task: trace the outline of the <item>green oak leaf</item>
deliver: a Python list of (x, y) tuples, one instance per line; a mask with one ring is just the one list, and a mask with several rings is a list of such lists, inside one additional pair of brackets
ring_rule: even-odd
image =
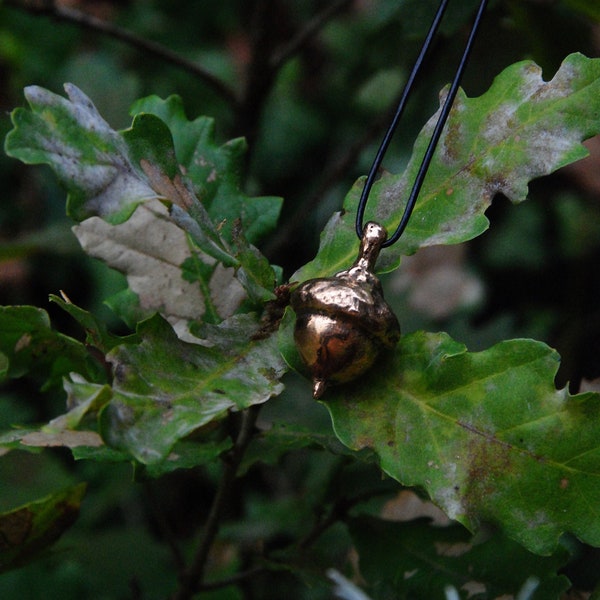
[(404, 485), (422, 487), (449, 516), (475, 531), (482, 521), (500, 525), (505, 533), (535, 553), (546, 554), (554, 550), (561, 535), (569, 531), (588, 544), (600, 546), (600, 522), (596, 517), (596, 507), (600, 505), (600, 395), (594, 392), (571, 396), (566, 389), (556, 390), (553, 383), (559, 361), (558, 354), (543, 343), (527, 339), (504, 341), (482, 352), (470, 353), (446, 334), (418, 332), (402, 337), (396, 352), (389, 355), (364, 380), (352, 385), (352, 393), (342, 386), (328, 392), (326, 406), (330, 412), (336, 434), (351, 449), (373, 448), (384, 471)]
[(137, 323), (152, 315), (141, 307), (139, 297), (134, 291), (128, 287), (112, 295), (104, 300), (104, 304), (110, 308), (114, 314), (118, 316), (131, 330), (135, 329)]
[[(451, 585), (461, 599), (476, 598), (487, 599), (524, 597), (533, 600), (558, 600), (571, 585), (566, 577), (556, 572), (567, 563), (569, 556), (563, 548), (551, 557), (541, 557), (530, 553), (514, 542), (499, 533), (474, 537), (461, 526), (434, 527), (425, 519), (408, 522), (393, 522), (366, 516), (349, 519), (349, 530), (358, 553), (360, 573), (367, 583), (366, 590), (372, 600), (392, 598), (400, 599), (427, 600), (446, 597), (445, 590)], [(531, 593), (524, 595), (527, 588)]]
[(216, 441), (212, 440), (182, 440), (176, 443), (167, 456), (161, 461), (149, 464), (134, 463), (130, 454), (125, 451), (120, 451), (105, 445), (99, 446), (90, 446), (80, 445), (70, 448), (75, 460), (91, 460), (99, 462), (133, 462), (134, 477), (137, 482), (150, 478), (157, 478), (177, 470), (194, 468), (203, 465), (214, 463), (222, 453), (230, 449), (233, 443), (230, 437)]
[(160, 462), (145, 465), (135, 464), (135, 473), (136, 479), (140, 479), (148, 477), (153, 478), (157, 478), (179, 469), (187, 469), (213, 463), (218, 460), (219, 456), (231, 448), (233, 443), (229, 437), (218, 441), (213, 441), (183, 440), (177, 443), (166, 458)]
[(138, 165), (134, 164), (124, 139), (106, 123), (88, 97), (72, 84), (65, 84), (66, 99), (37, 86), (30, 86), (25, 89), (25, 96), (32, 110), (20, 108), (12, 112), (14, 128), (6, 137), (5, 147), (8, 154), (28, 164), (46, 163), (52, 167), (61, 183), (69, 190), (67, 205), (68, 214), (78, 221), (97, 214), (114, 223), (121, 222), (129, 217), (138, 204), (157, 196)]
[(70, 378), (65, 378), (63, 383), (65, 391), (67, 392), (67, 402), (68, 412), (52, 420), (43, 429), (43, 431), (58, 433), (68, 429), (73, 430), (79, 426), (87, 415), (91, 413), (96, 413), (102, 409), (110, 400), (112, 396), (111, 390), (109, 385), (100, 386), (86, 381), (80, 377), (72, 374)]
[(26, 451), (33, 454), (41, 452), (41, 448), (34, 446), (24, 446), (21, 442), (24, 436), (28, 434), (37, 434), (40, 429), (34, 426), (26, 427), (20, 426), (22, 427), (11, 429), (6, 431), (0, 432), (0, 456), (3, 456), (12, 450), (18, 449), (16, 450)]
[(236, 276), (247, 294), (250, 301), (257, 303), (264, 303), (275, 298), (273, 291), (276, 283), (276, 274), (266, 257), (254, 246), (249, 243), (241, 226), (239, 219), (234, 225), (232, 236), (234, 246), (236, 250), (235, 255), (239, 262), (239, 266)]
[(252, 341), (252, 336), (258, 328), (258, 323), (252, 315), (240, 315), (213, 326), (205, 324), (194, 332), (204, 342), (192, 344), (181, 341), (163, 319), (155, 317), (138, 325), (138, 332), (141, 342), (137, 344), (124, 344), (113, 349), (106, 357), (113, 367), (115, 377), (112, 387), (113, 399), (103, 410), (100, 417), (102, 438), (113, 448), (127, 451), (140, 462), (147, 464), (157, 463), (165, 459), (177, 441), (211, 421), (221, 418), (230, 410), (240, 410), (265, 401), (281, 392), (283, 387), (279, 380), (285, 369), (276, 347), (274, 337)]
[(100, 364), (93, 359), (85, 345), (78, 341), (52, 329), (48, 314), (42, 309), (30, 306), (0, 306), (0, 356), (4, 356), (4, 360), (0, 361), (0, 379), (20, 377), (30, 372), (45, 379), (44, 388), (60, 383), (63, 377), (72, 372), (77, 372), (94, 381), (101, 381), (106, 378)]
[[(188, 322), (200, 318), (206, 318), (211, 321), (227, 318), (237, 309), (245, 294), (242, 284), (235, 278), (235, 268), (231, 266), (226, 267), (213, 257), (195, 247), (184, 230), (172, 221), (165, 206), (160, 201), (152, 201), (138, 207), (126, 222), (114, 226), (97, 217), (92, 217), (72, 228), (82, 247), (89, 255), (102, 260), (111, 267), (126, 274), (130, 292), (129, 300), (135, 299), (136, 307), (128, 313), (141, 313), (146, 318), (157, 312), (163, 315), (177, 331), (183, 334), (187, 329)], [(188, 262), (193, 256), (196, 262), (207, 266), (196, 279), (187, 278)], [(234, 259), (229, 255), (228, 262)]]
[[(63, 294), (62, 298), (51, 293), (50, 301), (58, 305), (75, 319), (84, 330), (86, 334), (86, 343), (104, 352), (109, 350), (116, 345), (123, 343), (124, 338), (113, 334), (108, 331), (105, 324), (100, 321), (95, 315), (75, 305)], [(129, 340), (133, 341), (133, 335)]]
[(277, 222), (283, 199), (275, 197), (247, 197), (242, 190), (243, 157), (247, 148), (244, 138), (233, 139), (218, 147), (215, 141), (215, 124), (213, 119), (202, 115), (192, 121), (187, 119), (181, 98), (177, 96), (171, 96), (164, 100), (156, 96), (150, 96), (133, 103), (131, 114), (147, 113), (155, 115), (167, 124), (172, 134), (178, 163), (192, 183), (195, 194), (200, 200), (214, 222), (223, 223), (219, 233), (232, 242), (234, 224), (239, 220), (248, 241), (253, 244), (266, 234), (273, 230)]
[(77, 518), (82, 500), (86, 489), (86, 484), (79, 484), (62, 491), (54, 493), (42, 499), (30, 503), (0, 515), (0, 573), (22, 566), (35, 560), (39, 554), (53, 544), (74, 522)]
[[(486, 230), (489, 223), (484, 213), (495, 195), (501, 193), (514, 202), (526, 200), (528, 182), (586, 156), (588, 152), (580, 142), (600, 132), (600, 59), (589, 59), (578, 53), (567, 57), (551, 81), (543, 81), (540, 67), (528, 60), (510, 66), (498, 75), (487, 92), (476, 98), (467, 98), (461, 90), (458, 94), (408, 226), (400, 240), (381, 254), (377, 270), (388, 271), (396, 268), (402, 255), (412, 254), (420, 247), (441, 244), (455, 244), (474, 238)], [(314, 277), (327, 276), (347, 267), (355, 260), (358, 247), (354, 226), (356, 207), (365, 181), (361, 179), (356, 182), (345, 199), (343, 211), (334, 215), (323, 230), (317, 257), (294, 274), (290, 281), (301, 281)], [(437, 113), (426, 124), (416, 140), (412, 157), (404, 173), (400, 175), (384, 174), (372, 189), (365, 219), (376, 220), (392, 232), (400, 220), (408, 195), (437, 118)]]
[(333, 434), (329, 425), (329, 431), (316, 431), (295, 424), (277, 423), (266, 429), (261, 430), (253, 437), (239, 469), (239, 474), (243, 474), (253, 465), (259, 462), (264, 464), (275, 465), (286, 453), (310, 447), (322, 448), (334, 454), (350, 453)]
[(29, 450), (46, 447), (65, 447), (73, 450), (80, 447), (89, 448), (98, 453), (107, 448), (99, 434), (94, 429), (86, 429), (82, 422), (91, 415), (92, 427), (99, 412), (112, 398), (112, 392), (110, 386), (87, 382), (75, 373), (71, 373), (69, 377), (65, 377), (63, 382), (64, 388), (67, 393), (67, 412), (56, 417), (43, 426), (34, 428), (17, 428), (0, 436), (0, 448), (7, 450), (14, 449)]
[[(126, 274), (131, 289), (138, 297), (141, 311), (147, 315), (158, 310), (175, 325), (201, 317), (204, 312), (226, 319), (233, 312), (213, 303), (211, 296), (203, 296), (196, 284), (186, 287), (181, 266), (190, 256), (197, 255), (213, 268), (206, 271), (206, 286), (220, 265), (232, 269), (232, 285), (246, 291), (254, 304), (271, 298), (276, 276), (266, 258), (248, 244), (240, 250), (229, 237), (237, 219), (248, 217), (242, 208), (243, 203), (252, 204), (248, 225), (256, 237), (271, 227), (281, 204), (277, 199), (263, 199), (255, 204), (240, 191), (239, 178), (238, 151), (228, 160), (221, 158), (212, 165), (210, 179), (214, 207), (210, 215), (195, 194), (195, 187), (185, 173), (186, 167), (179, 162), (170, 129), (156, 114), (137, 113), (130, 128), (120, 132), (113, 130), (102, 118), (88, 97), (72, 84), (66, 84), (67, 99), (36, 86), (26, 87), (25, 94), (31, 109), (19, 108), (12, 112), (14, 128), (7, 136), (5, 146), (8, 154), (30, 164), (49, 163), (68, 192), (67, 208), (70, 215), (79, 222), (74, 231), (85, 251)], [(216, 152), (213, 138), (196, 135), (194, 152), (188, 159), (202, 162), (203, 142), (208, 145), (207, 153)], [(225, 238), (218, 232), (224, 221), (230, 221)], [(181, 136), (182, 122), (171, 118)], [(188, 167), (193, 176), (201, 177), (191, 163)], [(221, 298), (228, 298), (236, 293), (229, 290)]]

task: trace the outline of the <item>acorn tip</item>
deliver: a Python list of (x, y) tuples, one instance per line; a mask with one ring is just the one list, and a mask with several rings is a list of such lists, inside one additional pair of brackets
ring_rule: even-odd
[(326, 380), (320, 379), (315, 379), (313, 383), (313, 399), (319, 399), (325, 391), (327, 384)]

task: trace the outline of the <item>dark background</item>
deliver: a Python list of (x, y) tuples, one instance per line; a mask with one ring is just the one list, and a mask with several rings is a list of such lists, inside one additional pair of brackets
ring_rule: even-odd
[[(66, 80), (83, 89), (114, 129), (129, 126), (128, 108), (135, 99), (151, 94), (182, 96), (189, 119), (201, 114), (215, 117), (219, 142), (245, 135), (249, 144), (245, 177), (247, 193), (283, 196), (285, 200), (279, 227), (260, 247), (289, 276), (314, 255), (322, 227), (358, 176), (365, 174), (437, 3), (429, 0), (367, 0), (327, 2), (303, 0), (206, 0), (201, 2), (148, 0), (123, 2), (57, 2), (57, 11), (45, 10), (45, 2), (5, 1), (0, 7), (0, 132), (3, 138), (11, 127), (9, 112), (24, 103), (22, 87), (35, 83), (60, 94)], [(488, 211), (491, 231), (456, 251), (412, 260), (398, 273), (385, 277), (387, 299), (396, 307), (405, 332), (419, 328), (444, 330), (476, 351), (508, 337), (536, 337), (557, 348), (563, 357), (557, 384), (578, 392), (581, 382), (600, 378), (600, 140), (589, 141), (592, 158), (531, 184), (529, 201), (516, 207), (499, 196)], [(0, 577), (0, 597), (28, 578), (32, 597), (78, 598), (105, 588), (107, 598), (127, 597), (118, 565), (132, 559), (130, 541), (143, 548), (138, 572), (162, 582), (164, 549), (156, 543), (156, 514), (166, 514), (182, 532), (213, 490), (211, 474), (146, 484), (144, 499), (130, 487), (126, 465), (107, 473), (88, 465), (73, 465), (68, 455), (59, 452), (0, 460), (1, 505), (4, 509), (44, 491), (49, 485), (86, 477), (97, 494), (95, 508), (78, 527), (80, 539), (94, 532), (97, 572), (92, 573), (67, 560)], [(79, 305), (101, 315), (115, 331), (125, 332), (101, 301), (124, 286), (124, 278), (81, 253), (64, 212), (64, 194), (48, 168), (27, 166), (0, 155), (0, 304), (31, 304), (47, 309), (59, 330), (80, 336), (72, 321), (48, 303), (48, 295), (62, 289)], [(537, 61), (548, 80), (571, 51), (600, 57), (600, 11), (595, 0), (499, 0), (491, 3), (462, 85), (470, 96), (482, 94), (501, 69), (523, 58)], [(452, 1), (445, 23), (384, 164), (393, 173), (406, 163), (416, 134), (437, 106), (437, 93), (450, 79), (465, 40), (476, 1)], [(0, 390), (0, 424), (4, 429), (12, 424), (51, 418), (65, 400), (59, 390), (41, 394), (36, 380), (18, 380)], [(427, 303), (414, 299), (422, 281), (433, 272), (453, 272), (457, 300), (441, 312), (434, 296)], [(206, 69), (231, 91), (231, 97), (204, 78), (137, 44), (147, 39)], [(77, 22), (79, 11), (129, 31), (137, 40), (126, 42)], [(45, 596), (32, 582), (52, 577), (52, 596)], [(315, 33), (296, 43), (315, 19), (322, 19)]]

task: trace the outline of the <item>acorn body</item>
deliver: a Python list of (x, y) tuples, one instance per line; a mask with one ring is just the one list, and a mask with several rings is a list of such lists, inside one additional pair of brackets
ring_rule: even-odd
[(382, 349), (394, 347), (399, 340), (400, 330), (398, 320), (384, 298), (380, 282), (373, 270), (380, 248), (386, 237), (385, 229), (370, 221), (365, 227), (357, 260), (350, 269), (342, 271), (332, 277), (312, 279), (303, 283), (292, 293), (291, 304), (297, 316), (294, 337), (298, 350), (313, 379), (313, 397), (320, 398), (328, 384), (344, 383), (354, 379), (369, 369)]

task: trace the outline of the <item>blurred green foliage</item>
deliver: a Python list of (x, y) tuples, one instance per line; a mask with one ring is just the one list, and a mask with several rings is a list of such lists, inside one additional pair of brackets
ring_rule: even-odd
[[(288, 276), (316, 253), (319, 232), (357, 176), (367, 172), (388, 114), (418, 50), (437, 0), (375, 0), (345, 3), (277, 69), (268, 66), (325, 6), (316, 0), (209, 0), (202, 2), (116, 1), (68, 3), (168, 48), (208, 70), (232, 90), (236, 101), (223, 96), (209, 83), (171, 62), (102, 33), (31, 11), (18, 1), (0, 3), (0, 135), (10, 130), (8, 111), (23, 103), (22, 87), (34, 83), (59, 93), (65, 80), (74, 83), (93, 99), (100, 112), (115, 129), (129, 126), (128, 110), (135, 99), (151, 94), (181, 96), (189, 119), (203, 114), (215, 118), (218, 143), (243, 134), (251, 145), (244, 178), (247, 194), (284, 196), (285, 202), (279, 228), (261, 247)], [(404, 331), (445, 329), (474, 350), (511, 336), (534, 336), (555, 346), (564, 358), (558, 380), (577, 389), (581, 379), (600, 378), (600, 277), (600, 181), (594, 177), (599, 158), (587, 166), (558, 173), (529, 186), (531, 202), (515, 207), (499, 197), (489, 211), (492, 232), (466, 246), (460, 267), (477, 277), (486, 293), (475, 303), (439, 317), (408, 301), (410, 290), (389, 277), (387, 298), (398, 308)], [(5, 511), (80, 481), (89, 482), (80, 520), (43, 560), (0, 577), (0, 598), (165, 598), (176, 586), (176, 556), (168, 548), (173, 538), (188, 557), (220, 477), (217, 466), (178, 471), (153, 480), (126, 465), (73, 461), (69, 453), (60, 451), (12, 452), (0, 458), (0, 508)], [(64, 288), (78, 305), (103, 316), (116, 332), (127, 331), (101, 301), (125, 287), (123, 277), (80, 252), (64, 212), (64, 194), (47, 169), (30, 168), (1, 155), (0, 168), (3, 191), (0, 207), (0, 304), (30, 304), (46, 308), (61, 331), (80, 335), (74, 323), (47, 303), (48, 295)], [(289, 558), (295, 545), (344, 490), (353, 494), (380, 486), (383, 498), (394, 489), (367, 460), (363, 464), (315, 447), (281, 455), (259, 447), (269, 459), (248, 471), (227, 508), (224, 534), (214, 552), (211, 578), (219, 579), (244, 569), (253, 553)], [(598, 0), (492, 1), (463, 84), (469, 96), (484, 93), (499, 70), (522, 58), (533, 58), (550, 78), (566, 55), (577, 50), (589, 56), (600, 56)], [(305, 553), (294, 557), (298, 570), (267, 571), (236, 588), (230, 587), (202, 595), (207, 598), (326, 598), (332, 593), (319, 568), (328, 564), (347, 571), (350, 537), (343, 527), (332, 527)], [(449, 80), (463, 44), (465, 27), (477, 1), (452, 1), (441, 36), (384, 165), (396, 173), (407, 163), (416, 134), (437, 105), (437, 91)], [(59, 412), (65, 401), (62, 392), (40, 393), (36, 382), (17, 380), (0, 390), (0, 425), (43, 422)], [(285, 394), (268, 405), (260, 418), (277, 422), (279, 413), (295, 414), (297, 430), (328, 431), (324, 407), (305, 400), (305, 383), (289, 375)], [(572, 542), (571, 561), (565, 571), (577, 586), (588, 591), (597, 585), (598, 551)], [(367, 502), (365, 511), (379, 516), (382, 500)], [(324, 446), (335, 443), (323, 433)]]

